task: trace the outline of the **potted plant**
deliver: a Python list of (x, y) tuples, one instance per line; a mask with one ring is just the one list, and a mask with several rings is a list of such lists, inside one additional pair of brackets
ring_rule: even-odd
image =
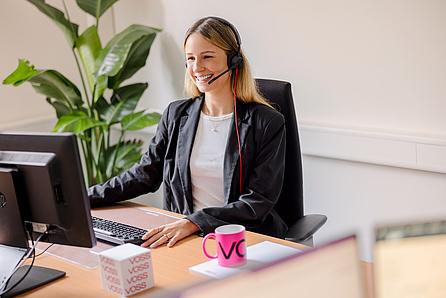
[[(54, 107), (58, 120), (54, 128), (55, 132), (74, 132), (79, 138), (83, 155), (88, 186), (102, 182), (128, 168), (141, 158), (142, 140), (125, 140), (126, 132), (139, 130), (157, 123), (161, 116), (157, 113), (148, 113), (144, 110), (136, 111), (137, 104), (149, 84), (145, 83), (124, 84), (126, 80), (132, 76), (145, 65), (152, 43), (160, 29), (139, 25), (131, 25), (111, 38), (104, 47), (98, 34), (99, 19), (117, 0), (76, 0), (78, 6), (96, 19), (96, 23), (79, 34), (79, 26), (70, 20), (68, 11), (64, 2), (64, 12), (48, 4), (43, 0), (27, 0), (52, 20), (64, 33), (72, 49), (82, 84), (80, 89), (61, 73), (52, 69), (38, 69), (26, 60), (20, 59), (16, 70), (4, 79), (3, 83), (18, 86), (28, 81), (36, 91), (46, 97), (46, 101)], [(113, 128), (119, 131), (116, 142), (111, 137)]]

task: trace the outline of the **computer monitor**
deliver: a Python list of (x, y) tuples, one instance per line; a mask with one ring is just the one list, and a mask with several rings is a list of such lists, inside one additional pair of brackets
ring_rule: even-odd
[[(69, 133), (0, 133), (0, 249), (10, 252), (12, 247), (25, 252), (28, 248), (27, 230), (35, 241), (39, 235), (43, 235), (41, 241), (59, 244), (86, 247), (93, 247), (96, 243), (93, 231), (89, 204), (76, 137)], [(4, 258), (0, 258), (0, 287), (7, 274), (5, 270)], [(11, 266), (10, 261), (7, 265)]]

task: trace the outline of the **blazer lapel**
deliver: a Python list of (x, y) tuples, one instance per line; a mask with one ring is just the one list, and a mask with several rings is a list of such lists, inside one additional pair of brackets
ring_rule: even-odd
[[(225, 203), (231, 202), (230, 198), (231, 194), (231, 191), (235, 178), (239, 179), (239, 169), (237, 166), (239, 162), (239, 156), (237, 134), (235, 128), (235, 123), (234, 119), (233, 119), (225, 151), (224, 162), (224, 191)], [(246, 107), (244, 105), (237, 101), (237, 107), (239, 130), (242, 154), (243, 154), (245, 146), (247, 133), (250, 125), (247, 123), (248, 115)], [(235, 189), (234, 193), (239, 193), (239, 189)], [(246, 166), (243, 166), (243, 169), (246, 169)], [(237, 173), (235, 173), (236, 167), (237, 169)], [(240, 183), (236, 183), (237, 186)]]
[(181, 117), (180, 122), (177, 153), (178, 161), (178, 170), (179, 170), (185, 196), (188, 207), (189, 213), (192, 213), (193, 209), (193, 205), (191, 185), (191, 178), (189, 166), (189, 162), (192, 148), (193, 145), (200, 116), (201, 107), (203, 102), (203, 97), (201, 96), (195, 100), (187, 110), (184, 116)]

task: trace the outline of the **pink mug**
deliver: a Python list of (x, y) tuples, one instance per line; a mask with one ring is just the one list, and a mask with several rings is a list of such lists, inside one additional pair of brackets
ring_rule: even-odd
[[(210, 233), (205, 236), (202, 242), (202, 249), (205, 256), (211, 259), (218, 259), (218, 265), (226, 267), (232, 267), (239, 266), (245, 264), (247, 260), (246, 253), (245, 227), (241, 225), (232, 224), (228, 225), (224, 225), (217, 228), (214, 233)], [(217, 252), (216, 256), (209, 255), (206, 249), (206, 241), (210, 238), (215, 239), (218, 245)]]

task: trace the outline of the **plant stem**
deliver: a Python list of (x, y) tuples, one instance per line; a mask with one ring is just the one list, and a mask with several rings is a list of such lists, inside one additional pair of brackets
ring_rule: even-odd
[[(95, 134), (97, 142), (96, 147), (96, 155), (95, 160), (97, 160), (98, 161), (96, 163), (99, 168), (99, 163), (100, 155), (102, 151), (103, 145), (103, 138), (104, 140), (103, 134), (100, 130), (100, 128), (95, 130)], [(97, 130), (98, 130), (100, 131), (98, 132)]]
[[(101, 127), (96, 127), (91, 130), (90, 133), (95, 136), (95, 137), (91, 139), (92, 153), (92, 162), (97, 174), (97, 182), (100, 183), (104, 182), (105, 178), (107, 178), (106, 171), (106, 169), (102, 169), (100, 164), (101, 152), (106, 152), (106, 147), (104, 150), (104, 129)], [(99, 116), (95, 114), (95, 118), (96, 116), (97, 120), (101, 120)], [(93, 112), (97, 112), (94, 109)]]
[[(94, 138), (91, 138), (92, 142), (90, 146), (90, 153), (92, 166), (96, 171), (95, 170), (96, 177), (95, 175), (96, 183), (100, 183), (104, 182), (103, 179), (103, 174), (99, 166), (99, 156), (96, 157), (95, 154), (95, 150), (93, 142)], [(96, 134), (90, 131), (90, 135)]]
[(95, 159), (93, 151), (93, 146), (92, 129), (90, 129), (84, 132), (86, 141), (85, 140), (86, 147), (86, 151), (88, 155), (88, 160), (89, 166), (91, 170), (92, 176), (91, 182), (93, 183), (97, 183), (97, 173), (93, 170), (97, 170), (97, 168)]
[[(91, 163), (92, 161), (91, 147), (89, 145), (87, 141), (82, 140), (82, 149), (84, 154), (85, 160), (85, 164), (87, 169), (87, 173), (88, 183), (90, 187), (94, 182), (94, 175), (92, 165)], [(75, 49), (75, 44), (73, 44), (71, 48), (74, 57), (79, 73), (81, 80), (86, 101), (88, 108), (89, 114), (91, 110), (91, 106), (83, 74), (77, 55)], [(62, 0), (63, 5), (65, 13), (67, 17), (67, 19), (71, 24), (69, 13), (66, 4), (64, 0)], [(77, 34), (71, 25), (71, 29), (76, 37)]]
[(81, 144), (85, 161), (85, 164), (86, 166), (88, 186), (91, 186), (93, 183), (93, 179), (92, 170), (90, 162), (90, 160), (87, 148), (86, 147), (86, 142), (83, 140), (81, 140)]
[(111, 146), (110, 142), (111, 134), (111, 126), (108, 126), (107, 129), (107, 145), (106, 143), (107, 148)]
[(74, 55), (78, 70), (80, 74), (81, 80), (83, 87), (87, 104), (88, 108), (88, 110), (91, 110), (92, 108), (92, 101), (90, 101), (87, 91), (87, 90), (84, 78), (83, 73), (81, 69), (80, 64), (79, 62), (74, 48), (72, 49), (73, 55)]
[(121, 133), (118, 141), (116, 145), (115, 154), (113, 158), (112, 169), (112, 176), (113, 174), (113, 170), (114, 170), (117, 158), (118, 152), (124, 136), (124, 131), (121, 130)]
[(98, 183), (102, 183), (105, 182), (106, 175), (106, 173), (104, 177), (104, 169), (101, 168), (99, 160), (101, 156), (101, 152), (106, 152), (101, 150), (102, 146), (102, 137), (96, 137), (99, 138), (99, 144), (97, 144), (96, 151), (97, 156), (98, 157), (94, 158), (95, 163), (94, 165), (96, 169), (97, 177), (96, 176)]
[(99, 0), (96, 7), (96, 12), (95, 16), (96, 20), (96, 26), (98, 30), (99, 33), (98, 25), (99, 23), (99, 16), (98, 18), (99, 12), (99, 8), (100, 8), (102, 3), (101, 2), (103, 1)]
[[(76, 63), (80, 76), (84, 91), (87, 104), (87, 105), (90, 111), (91, 107), (91, 106), (84, 78), (82, 70), (80, 66), (80, 64), (75, 51), (75, 44), (74, 46), (73, 44), (71, 49), (75, 59)], [(71, 22), (68, 10), (66, 4), (64, 0), (62, 0), (66, 16), (67, 16), (67, 20), (71, 23)], [(74, 31), (73, 27), (72, 30)]]
[[(91, 101), (92, 99), (92, 105), (94, 104), (95, 100), (96, 93), (97, 87), (97, 79), (96, 77), (96, 82), (94, 84), (92, 92), (92, 96)], [(89, 111), (90, 117), (92, 116), (91, 113), (91, 111)]]

